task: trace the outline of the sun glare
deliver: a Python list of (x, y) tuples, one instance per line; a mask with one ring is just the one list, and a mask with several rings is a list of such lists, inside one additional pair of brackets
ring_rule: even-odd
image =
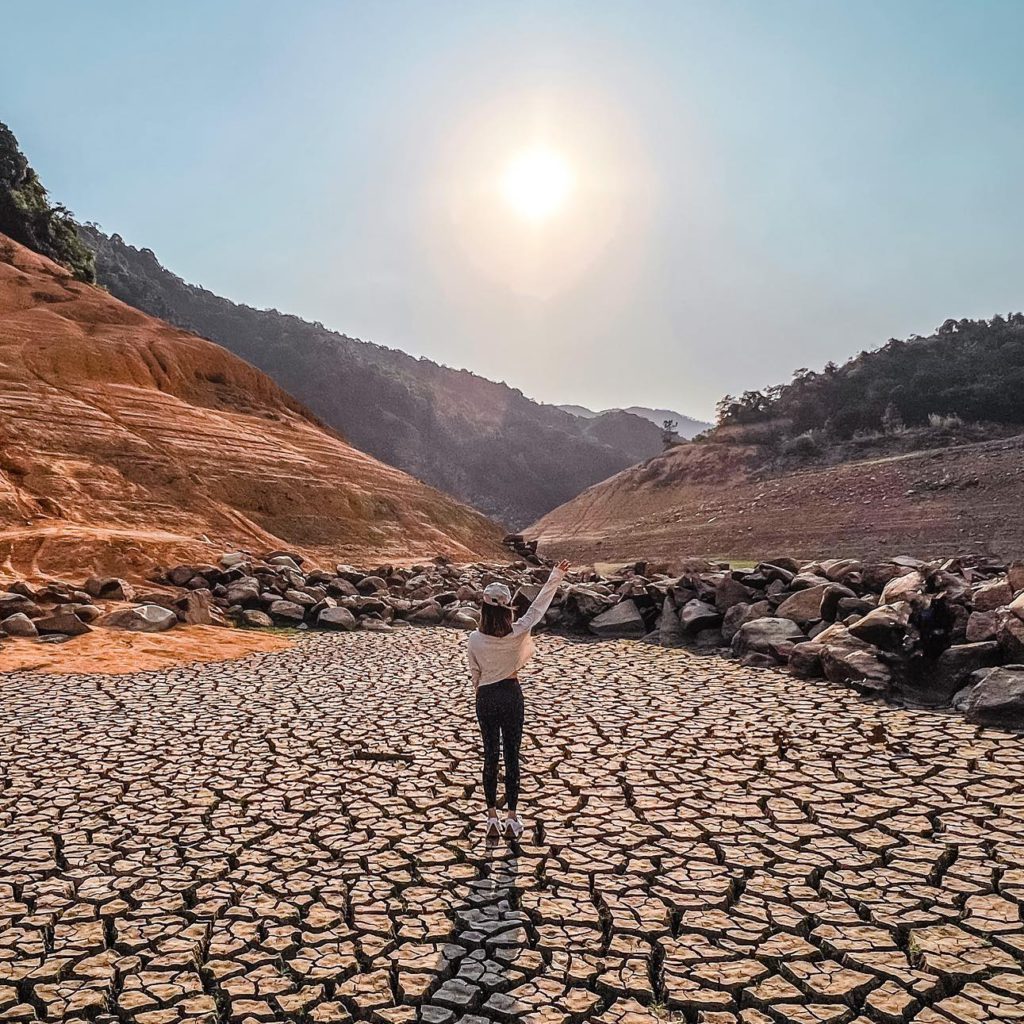
[(502, 178), (502, 192), (506, 200), (515, 211), (527, 220), (538, 223), (547, 220), (563, 207), (573, 185), (573, 174), (567, 162), (557, 153), (547, 149), (538, 148), (521, 153), (509, 164)]

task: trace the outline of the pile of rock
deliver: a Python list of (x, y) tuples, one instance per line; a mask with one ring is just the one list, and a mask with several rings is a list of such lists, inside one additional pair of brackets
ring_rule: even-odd
[[(750, 667), (785, 666), (798, 677), (817, 677), (906, 704), (962, 709), (973, 721), (1024, 728), (1024, 563), (1004, 564), (977, 559), (954, 559), (928, 563), (902, 556), (879, 562), (835, 559), (804, 563), (778, 557), (745, 569), (694, 561), (681, 575), (658, 572), (639, 562), (610, 575), (576, 571), (562, 584), (543, 623), (564, 632), (729, 652)], [(8, 635), (68, 638), (97, 626), (153, 631), (187, 623), (235, 623), (242, 626), (388, 631), (419, 625), (473, 629), (479, 621), (480, 593), (490, 581), (509, 584), (521, 613), (537, 594), (550, 571), (524, 541), (524, 557), (506, 566), (483, 564), (455, 565), (443, 557), (411, 567), (384, 565), (368, 570), (340, 563), (331, 569), (308, 566), (296, 552), (273, 551), (258, 557), (242, 551), (224, 554), (216, 564), (177, 565), (156, 580), (175, 589), (138, 596), (125, 580), (91, 578), (80, 588), (55, 583), (36, 589), (21, 581), (0, 590), (0, 630)], [(925, 659), (917, 642), (912, 610), (929, 602), (928, 590), (944, 593), (952, 621), (944, 651)], [(128, 606), (104, 610), (103, 600)]]
[(37, 587), (21, 580), (8, 584), (0, 582), (0, 637), (31, 638), (47, 643), (62, 642), (90, 632), (97, 627), (149, 633), (160, 632), (172, 628), (180, 622), (214, 624), (222, 623), (223, 619), (208, 597), (191, 593), (171, 594), (160, 592), (137, 595), (133, 586), (124, 579), (112, 577), (90, 577), (81, 586), (55, 581)]
[[(795, 675), (817, 677), (902, 702), (935, 707), (960, 706), (976, 721), (1024, 726), (1024, 565), (961, 559), (925, 563), (907, 556), (876, 563), (841, 558), (804, 564), (782, 557), (743, 570), (705, 563), (677, 576), (655, 572), (640, 562), (611, 575), (574, 572), (562, 586), (545, 618), (545, 625), (566, 632), (712, 650), (728, 649), (747, 666), (788, 666)], [(307, 568), (294, 552), (276, 551), (257, 559), (243, 551), (224, 555), (219, 564), (179, 566), (167, 573), (166, 581), (204, 599), (240, 625), (386, 631), (416, 625), (472, 628), (478, 623), (480, 592), (490, 581), (499, 580), (512, 587), (520, 611), (534, 598), (550, 570), (521, 560), (506, 566), (452, 564), (443, 558), (411, 567), (381, 566), (368, 570), (340, 564), (330, 570)], [(911, 611), (914, 601), (924, 601), (928, 581), (947, 595), (954, 617), (949, 646), (936, 660), (926, 661), (915, 651)]]

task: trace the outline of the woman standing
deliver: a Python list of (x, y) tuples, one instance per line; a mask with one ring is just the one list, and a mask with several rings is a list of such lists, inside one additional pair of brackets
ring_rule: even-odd
[(569, 562), (564, 560), (557, 565), (524, 615), (513, 620), (512, 597), (509, 587), (500, 583), (490, 583), (483, 592), (480, 628), (468, 636), (468, 662), (476, 694), (476, 712), (482, 735), (484, 752), (483, 784), (487, 807), (486, 836), (501, 836), (503, 829), (498, 819), (497, 794), (499, 751), (503, 750), (504, 759), (507, 815), (504, 830), (514, 840), (521, 836), (524, 828), (517, 814), (520, 779), (519, 756), (524, 720), (524, 700), (517, 674), (535, 652), (531, 629), (542, 619), (569, 567)]

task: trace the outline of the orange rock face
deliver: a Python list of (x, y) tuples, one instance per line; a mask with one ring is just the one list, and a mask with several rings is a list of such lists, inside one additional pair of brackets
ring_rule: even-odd
[(317, 560), (416, 559), (442, 553), (461, 559), (499, 554), (500, 529), (478, 513), (346, 444), (262, 373), (216, 345), (140, 313), (93, 287), (76, 282), (60, 267), (0, 235), (0, 570), (30, 577), (112, 571), (141, 575), (157, 563), (213, 558), (226, 548), (292, 548)]

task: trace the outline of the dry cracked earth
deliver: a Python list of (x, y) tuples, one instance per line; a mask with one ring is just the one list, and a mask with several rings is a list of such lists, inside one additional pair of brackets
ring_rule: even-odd
[(0, 683), (0, 1020), (125, 1022), (404, 1021), (640, 1024), (660, 1020), (800, 1024), (910, 1021), (937, 1024), (1024, 1020), (1024, 748), (1019, 737), (934, 713), (894, 709), (826, 685), (628, 642), (578, 643), (543, 637), (528, 682), (523, 805), (530, 828), (518, 848), (482, 841), (478, 741), (459, 635), (420, 630), (392, 634), (311, 635), (289, 652), (126, 677), (6, 675)]

